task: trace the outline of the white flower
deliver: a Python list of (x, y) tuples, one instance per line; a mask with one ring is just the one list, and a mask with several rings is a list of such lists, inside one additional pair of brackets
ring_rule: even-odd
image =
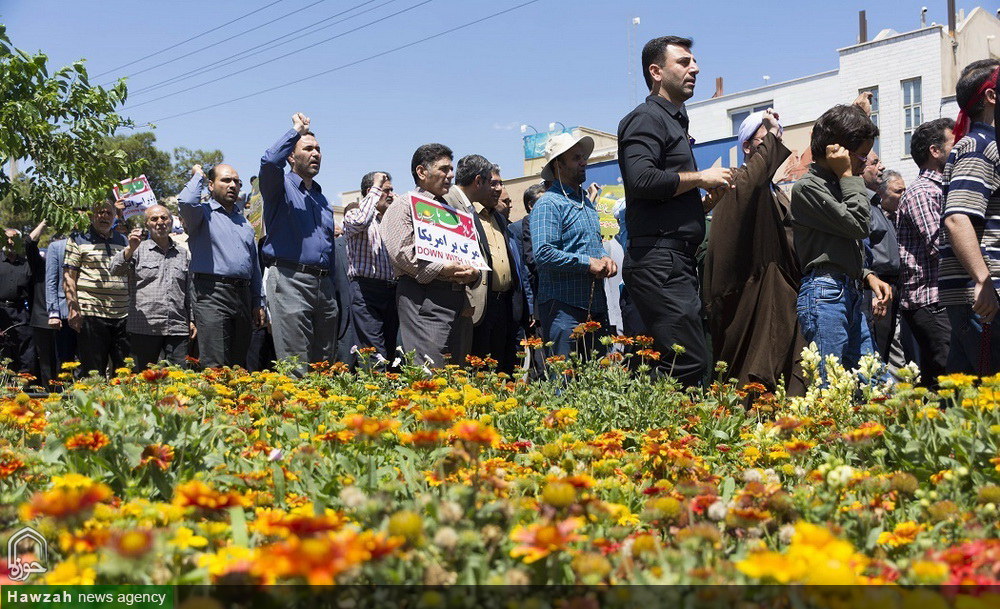
[(343, 488), (339, 494), (340, 501), (349, 509), (357, 509), (363, 506), (367, 500), (367, 496), (362, 490), (355, 486), (348, 486)]
[(795, 530), (794, 526), (789, 524), (785, 524), (779, 528), (778, 535), (779, 540), (784, 544), (788, 544), (791, 543)]
[(450, 527), (443, 527), (438, 530), (433, 539), (434, 544), (446, 551), (452, 551), (457, 544), (458, 540), (458, 535), (454, 529)]
[(848, 483), (855, 473), (855, 471), (853, 467), (846, 465), (841, 465), (832, 469), (827, 475), (826, 480), (829, 486), (836, 488), (843, 487)]
[(713, 503), (707, 510), (707, 515), (711, 520), (718, 521), (724, 520), (728, 513), (728, 509), (723, 501), (720, 500)]
[(760, 471), (756, 469), (749, 469), (744, 471), (742, 476), (745, 483), (759, 482), (763, 479)]
[(273, 448), (270, 452), (267, 459), (271, 462), (280, 461), (283, 456), (283, 451), (279, 448)]

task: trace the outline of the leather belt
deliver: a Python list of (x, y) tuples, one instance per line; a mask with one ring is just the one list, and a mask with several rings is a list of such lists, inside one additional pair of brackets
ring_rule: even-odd
[(192, 273), (195, 279), (209, 280), (241, 287), (246, 287), (250, 286), (250, 279), (225, 276), (205, 273), (196, 273)]
[(644, 247), (668, 249), (682, 253), (691, 256), (695, 256), (699, 245), (677, 239), (665, 237), (630, 237), (628, 241), (629, 248), (634, 247)]
[(325, 277), (330, 275), (330, 269), (313, 265), (309, 265), (278, 259), (276, 259), (271, 261), (271, 265), (309, 274), (316, 277)]

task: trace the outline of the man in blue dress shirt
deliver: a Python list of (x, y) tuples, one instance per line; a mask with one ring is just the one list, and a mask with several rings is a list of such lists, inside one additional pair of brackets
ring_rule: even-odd
[[(206, 177), (199, 164), (192, 168), (193, 177), (178, 196), (179, 212), (189, 237), (192, 309), (197, 334), (200, 362), (204, 367), (237, 366), (246, 367), (252, 327), (264, 324), (261, 278), (253, 228), (244, 216), (239, 200), (241, 182), (235, 168), (221, 163), (210, 169)], [(202, 204), (201, 193), (207, 176), (210, 199)]]
[[(277, 358), (297, 356), (302, 366), (309, 363), (335, 359), (340, 309), (333, 277), (335, 225), (333, 210), (314, 178), (319, 172), (322, 157), (319, 144), (309, 128), (310, 119), (299, 112), (292, 117), (293, 127), (263, 154), (259, 176), (259, 185), (263, 200), (263, 215), (266, 234), (262, 250), (265, 265), (274, 267), (268, 274), (266, 290)], [(283, 171), (287, 161), (291, 171)]]

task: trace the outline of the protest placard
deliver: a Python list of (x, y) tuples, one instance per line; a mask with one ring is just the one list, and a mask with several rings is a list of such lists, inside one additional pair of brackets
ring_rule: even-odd
[(599, 215), (600, 231), (603, 239), (609, 239), (620, 233), (620, 228), (617, 220), (614, 215), (614, 209), (618, 202), (625, 197), (624, 185), (606, 185), (601, 187), (599, 194), (595, 203), (595, 207)]
[(415, 252), (418, 259), (433, 261), (451, 261), (472, 266), (481, 270), (490, 270), (481, 253), (473, 218), (470, 214), (460, 211), (448, 205), (411, 193), (408, 198), (413, 218)]
[(144, 214), (145, 209), (157, 203), (156, 198), (145, 175), (135, 178), (122, 180), (119, 185), (114, 187), (114, 194), (117, 199), (125, 201), (124, 219)]

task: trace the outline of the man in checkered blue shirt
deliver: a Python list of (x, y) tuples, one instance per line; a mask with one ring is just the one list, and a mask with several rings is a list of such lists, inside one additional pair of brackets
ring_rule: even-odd
[[(542, 178), (551, 182), (550, 189), (538, 199), (530, 216), (530, 232), (534, 257), (538, 272), (538, 292), (535, 299), (545, 342), (553, 342), (551, 350), (554, 355), (567, 355), (574, 350), (583, 353), (598, 346), (596, 336), (609, 332), (608, 312), (603, 280), (616, 274), (617, 267), (602, 246), (598, 213), (583, 191), (587, 161), (594, 147), (593, 138), (564, 133), (549, 139), (546, 148), (546, 164), (541, 173)], [(574, 328), (587, 321), (598, 321), (601, 325), (600, 331), (590, 334), (581, 342), (573, 336)]]

